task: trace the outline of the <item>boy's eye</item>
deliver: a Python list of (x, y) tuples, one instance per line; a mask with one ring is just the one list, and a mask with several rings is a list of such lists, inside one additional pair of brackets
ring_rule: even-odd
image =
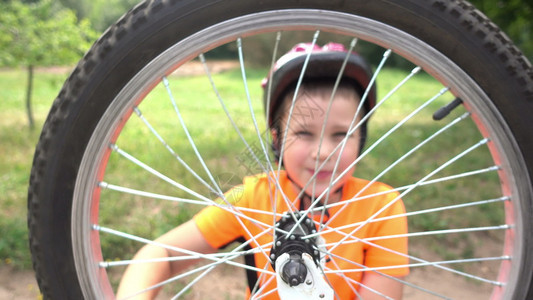
[(347, 136), (348, 132), (336, 132), (335, 134), (334, 132), (334, 137), (339, 138), (345, 138), (343, 137)]
[(312, 133), (308, 131), (303, 130), (301, 131), (297, 131), (294, 133), (298, 136), (304, 137), (305, 136), (311, 136), (312, 134)]

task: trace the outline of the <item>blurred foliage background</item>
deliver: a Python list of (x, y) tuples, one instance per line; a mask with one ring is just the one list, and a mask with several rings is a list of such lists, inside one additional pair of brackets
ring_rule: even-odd
[[(34, 128), (31, 100), (32, 94), (34, 68), (43, 66), (74, 65), (97, 38), (122, 15), (137, 4), (139, 0), (0, 0), (0, 63), (0, 67), (22, 67), (27, 69), (27, 83), (25, 87), (25, 103), (30, 128)], [(533, 2), (517, 0), (471, 0), (471, 2), (503, 29), (531, 61), (533, 59)], [(270, 61), (270, 55), (263, 51), (271, 40), (263, 40), (257, 39), (253, 44), (246, 56), (252, 61), (260, 63)], [(235, 45), (230, 44), (226, 47), (220, 47), (214, 55), (221, 59), (236, 57)], [(285, 51), (302, 39), (297, 36), (292, 39), (283, 39), (291, 45), (281, 45), (281, 50)], [(371, 59), (377, 52), (371, 48), (359, 50), (362, 54)], [(403, 65), (405, 61), (392, 59), (387, 64), (398, 67), (412, 67)]]
[[(40, 65), (61, 64), (73, 64), (89, 46), (92, 41), (126, 12), (137, 4), (140, 0), (0, 0), (0, 7), (2, 11), (0, 18), (0, 62), (0, 67), (28, 64), (28, 59), (32, 63)], [(533, 60), (533, 2), (518, 0), (471, 0), (471, 2), (499, 26), (511, 38), (530, 60)], [(31, 59), (20, 56), (20, 47), (14, 47), (23, 41), (26, 48), (38, 50), (28, 52), (32, 53)], [(228, 56), (234, 57), (232, 48), (228, 46), (226, 54), (223, 50), (219, 54), (221, 58)], [(48, 47), (42, 47), (44, 42)]]

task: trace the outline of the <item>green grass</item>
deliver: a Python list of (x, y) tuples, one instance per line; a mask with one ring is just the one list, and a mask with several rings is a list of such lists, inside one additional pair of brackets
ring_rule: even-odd
[(30, 131), (24, 105), (27, 76), (24, 70), (14, 69), (16, 70), (0, 70), (0, 185), (0, 225), (2, 233), (0, 239), (0, 259), (2, 263), (15, 265), (17, 267), (28, 268), (31, 264), (28, 247), (26, 220), (26, 197), (32, 158), (35, 146), (38, 139), (40, 129), (52, 102), (66, 77), (66, 74), (48, 74), (37, 71), (35, 77), (33, 99), (33, 107), (37, 129)]
[[(26, 195), (32, 157), (39, 130), (29, 131), (23, 104), (26, 75), (20, 70), (2, 70), (0, 74), (0, 177), (0, 227), (3, 231), (0, 241), (0, 260), (23, 268), (31, 265), (27, 248), (26, 209)], [(214, 176), (224, 190), (239, 182), (244, 174), (255, 167), (250, 160), (243, 164), (246, 149), (223, 112), (205, 77), (170, 77), (171, 87), (188, 130)], [(147, 237), (158, 236), (190, 217), (199, 207), (144, 198), (105, 190), (102, 194), (100, 223)], [(395, 167), (379, 180), (396, 187), (414, 183), (450, 158), (450, 153), (459, 153), (482, 138), (470, 121), (466, 120)], [(358, 165), (355, 175), (371, 179), (418, 143), (464, 111), (461, 107), (445, 120), (438, 122), (431, 120), (431, 113), (454, 98), (447, 94), (430, 105), (382, 143)], [(117, 143), (122, 148), (169, 177), (205, 195), (213, 195), (157, 141), (136, 115), (132, 115)], [(419, 188), (403, 197), (406, 207), (410, 211), (496, 197), (500, 193), (497, 174), (491, 173), (464, 180), (456, 180)], [(159, 85), (139, 107), (146, 118), (175, 152), (205, 179), (206, 175), (192, 148), (163, 87)], [(372, 116), (368, 147), (423, 101), (431, 98), (441, 89), (440, 85), (424, 74), (420, 74), (384, 104), (382, 108)], [(461, 214), (451, 211), (421, 215), (409, 219), (410, 231), (421, 231), (468, 226), (496, 225), (502, 222), (502, 206), (494, 205), (461, 210)], [(113, 152), (104, 179), (110, 183), (180, 197), (190, 197), (142, 170)], [(215, 82), (236, 124), (247, 139), (253, 140), (255, 129), (250, 125), (251, 119), (239, 70), (215, 75)], [(34, 107), (38, 128), (42, 125), (47, 112), (66, 75), (37, 73), (34, 91)], [(490, 166), (490, 157), (485, 146), (431, 178), (439, 177)], [(265, 70), (252, 70), (248, 75), (252, 105), (262, 133), (264, 128), (260, 83)], [(103, 238), (106, 259), (124, 258), (124, 249), (132, 254), (139, 245), (134, 242), (108, 236)], [(403, 71), (387, 70), (378, 79), (379, 94), (381, 98), (406, 75)], [(458, 241), (454, 236), (433, 239), (434, 243), (460, 247), (461, 254), (472, 252), (472, 245)], [(250, 145), (259, 148), (257, 140)]]

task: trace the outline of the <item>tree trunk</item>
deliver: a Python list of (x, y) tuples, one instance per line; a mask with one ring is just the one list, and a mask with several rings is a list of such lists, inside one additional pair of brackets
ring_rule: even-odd
[(28, 71), (28, 77), (26, 95), (26, 107), (29, 124), (30, 130), (33, 130), (35, 126), (34, 124), (33, 111), (32, 113), (31, 100), (33, 84), (33, 73), (34, 69), (33, 65), (29, 65), (27, 69)]

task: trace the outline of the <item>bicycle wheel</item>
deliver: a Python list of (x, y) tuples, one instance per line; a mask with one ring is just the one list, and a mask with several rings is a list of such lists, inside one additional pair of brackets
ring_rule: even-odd
[[(276, 41), (300, 42), (353, 41), (357, 50), (368, 55), (375, 67), (380, 101), (370, 123), (369, 143), (357, 162), (356, 176), (386, 182), (400, 192), (406, 205), (409, 227), (411, 275), (404, 280), (406, 297), (462, 298), (458, 286), (493, 299), (527, 299), (532, 297), (532, 209), (533, 129), (529, 116), (533, 113), (531, 66), (499, 29), (464, 1), (346, 1), (335, 3), (320, 1), (305, 3), (290, 0), (261, 2), (196, 0), (167, 2), (155, 1), (142, 3), (111, 27), (84, 57), (65, 84), (53, 106), (37, 147), (29, 186), (29, 213), (30, 245), (39, 286), (46, 299), (112, 299), (122, 268), (137, 248), (193, 216), (200, 206), (216, 205), (209, 201), (247, 175), (272, 170), (262, 110), (260, 80), (266, 75), (271, 59), (261, 67), (259, 59), (247, 60), (266, 46), (275, 58), (281, 52)], [(240, 245), (224, 249), (213, 259), (217, 263), (195, 269), (200, 276), (177, 278), (168, 293), (187, 298), (200, 291), (217, 293), (203, 297), (221, 297), (221, 287), (201, 284), (204, 271), (221, 280), (234, 272), (221, 266), (243, 267)], [(237, 69), (216, 75), (210, 62), (221, 50), (234, 53)], [(463, 102), (440, 122), (428, 120), (435, 111), (458, 97)], [(399, 64), (412, 67), (412, 72), (386, 67), (393, 58)], [(201, 76), (185, 77), (179, 76), (199, 64)], [(331, 270), (335, 277), (355, 270)], [(438, 287), (423, 278), (440, 277)], [(275, 292), (255, 288), (255, 296)], [(232, 283), (222, 280), (224, 288)]]

